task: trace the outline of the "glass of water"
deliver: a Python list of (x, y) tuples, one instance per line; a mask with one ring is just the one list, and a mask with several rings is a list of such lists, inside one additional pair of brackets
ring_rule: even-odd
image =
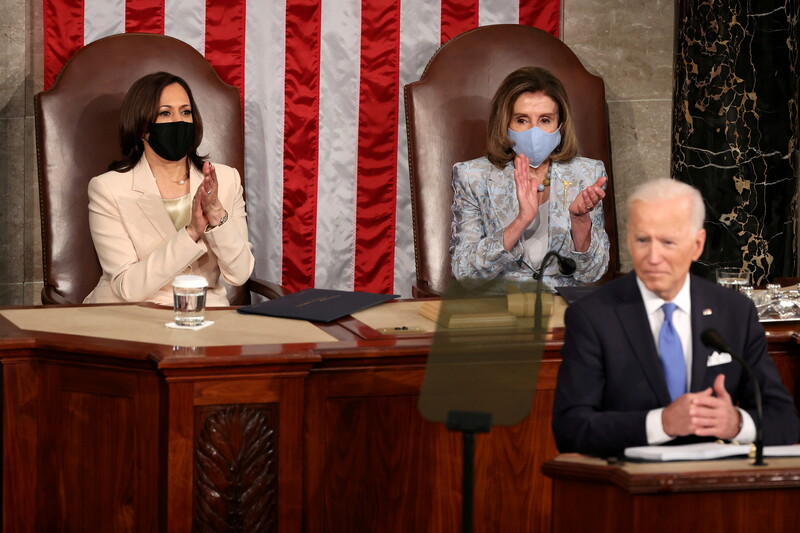
[(751, 274), (748, 270), (743, 270), (737, 267), (723, 267), (716, 270), (716, 280), (718, 284), (724, 287), (740, 290), (742, 287), (751, 285)]
[(207, 287), (208, 285), (206, 280), (203, 276), (191, 275), (182, 275), (174, 278), (173, 283), (174, 307), (174, 321), (176, 325), (183, 326), (197, 326), (203, 323), (204, 318)]

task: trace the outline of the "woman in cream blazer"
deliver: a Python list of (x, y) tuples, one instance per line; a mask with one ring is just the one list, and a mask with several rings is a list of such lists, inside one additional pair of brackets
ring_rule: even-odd
[(236, 286), (244, 284), (252, 273), (254, 259), (248, 237), (245, 208), (240, 176), (235, 169), (222, 165), (213, 165), (197, 156), (196, 149), (202, 139), (202, 122), (188, 86), (182, 79), (167, 73), (157, 73), (143, 77), (132, 86), (125, 98), (120, 120), (121, 146), (125, 158), (112, 164), (112, 170), (91, 180), (88, 189), (91, 233), (103, 273), (96, 287), (85, 299), (85, 303), (129, 302), (148, 301), (172, 306), (172, 281), (176, 275), (191, 274), (204, 276), (208, 282), (207, 306), (229, 306), (224, 282)]

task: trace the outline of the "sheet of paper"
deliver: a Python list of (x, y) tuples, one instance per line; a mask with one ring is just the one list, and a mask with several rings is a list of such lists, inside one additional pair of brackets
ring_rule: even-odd
[[(717, 442), (701, 443), (673, 446), (653, 446), (631, 447), (624, 449), (625, 457), (649, 461), (673, 461), (704, 460), (749, 455), (752, 444), (725, 444)], [(800, 456), (800, 444), (795, 445), (773, 446), (764, 446), (764, 457), (795, 457)]]
[(741, 456), (747, 455), (752, 447), (748, 444), (738, 445), (709, 442), (674, 446), (646, 446), (625, 448), (625, 457), (655, 461), (673, 461), (714, 459), (726, 457)]

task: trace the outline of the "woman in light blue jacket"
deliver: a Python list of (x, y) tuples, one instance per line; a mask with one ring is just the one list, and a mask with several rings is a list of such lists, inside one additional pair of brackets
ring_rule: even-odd
[(552, 250), (575, 261), (577, 269), (570, 275), (560, 274), (556, 260), (545, 269), (543, 280), (549, 287), (584, 284), (596, 281), (606, 272), (609, 258), (609, 242), (604, 226), (602, 203), (607, 179), (602, 161), (577, 156), (577, 141), (566, 93), (560, 81), (546, 69), (525, 66), (506, 77), (493, 98), (488, 125), (488, 151), (487, 156), (453, 165), (454, 203), (450, 251), (453, 276), (464, 285), (475, 287), (493, 280), (519, 282), (531, 281), (539, 277), (539, 265), (547, 252)]

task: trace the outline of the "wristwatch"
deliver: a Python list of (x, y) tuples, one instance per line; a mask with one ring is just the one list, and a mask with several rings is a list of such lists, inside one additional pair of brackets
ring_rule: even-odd
[(228, 220), (228, 215), (227, 210), (225, 214), (222, 218), (221, 218), (218, 224), (213, 226), (209, 224), (207, 228), (212, 229), (221, 226)]

